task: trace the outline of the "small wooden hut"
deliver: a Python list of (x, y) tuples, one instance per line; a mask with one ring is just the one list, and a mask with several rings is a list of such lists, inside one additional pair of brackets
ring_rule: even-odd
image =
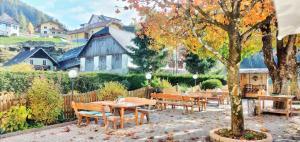
[(268, 90), (268, 69), (266, 68), (251, 68), (247, 69), (240, 69), (240, 85), (243, 97), (248, 98), (256, 98), (258, 94), (259, 95), (265, 95)]

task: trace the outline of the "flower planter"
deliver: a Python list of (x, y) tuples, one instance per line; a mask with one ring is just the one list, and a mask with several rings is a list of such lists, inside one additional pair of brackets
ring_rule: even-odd
[(259, 140), (243, 140), (233, 139), (225, 137), (223, 137), (215, 133), (217, 131), (220, 129), (223, 129), (221, 128), (216, 128), (218, 129), (214, 129), (209, 132), (209, 136), (211, 141), (214, 142), (255, 142), (253, 141), (258, 142), (272, 142), (272, 135), (268, 133), (262, 132), (262, 133), (266, 134), (267, 137), (265, 139)]

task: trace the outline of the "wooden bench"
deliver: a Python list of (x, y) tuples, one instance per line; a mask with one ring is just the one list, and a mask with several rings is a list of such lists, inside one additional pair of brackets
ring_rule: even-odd
[(188, 111), (188, 107), (191, 107), (191, 110), (193, 110), (193, 105), (194, 99), (191, 97), (179, 95), (167, 94), (161, 94), (163, 93), (156, 94), (154, 93), (150, 95), (152, 99), (156, 99), (158, 105), (159, 105), (164, 109), (166, 109), (166, 106), (169, 105), (173, 108), (171, 109), (175, 109), (176, 106), (183, 106), (187, 113)]
[(80, 125), (82, 122), (83, 118), (86, 118), (86, 123), (89, 124), (90, 122), (90, 118), (94, 118), (96, 125), (98, 122), (100, 117), (102, 117), (104, 125), (106, 125), (107, 117), (108, 116), (113, 115), (109, 112), (106, 112), (105, 109), (106, 108), (102, 105), (94, 103), (78, 103), (73, 101), (72, 104), (72, 108), (73, 108), (78, 119), (78, 121), (77, 125)]

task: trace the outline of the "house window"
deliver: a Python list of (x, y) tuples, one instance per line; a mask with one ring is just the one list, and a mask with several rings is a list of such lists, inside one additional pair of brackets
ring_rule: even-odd
[(30, 64), (33, 65), (33, 59), (30, 59)]
[(52, 32), (52, 34), (55, 34), (55, 32)]
[(47, 31), (44, 31), (44, 34), (47, 34)]
[(45, 60), (43, 60), (43, 65), (47, 65), (47, 61)]
[(44, 29), (47, 29), (47, 26), (44, 26)]

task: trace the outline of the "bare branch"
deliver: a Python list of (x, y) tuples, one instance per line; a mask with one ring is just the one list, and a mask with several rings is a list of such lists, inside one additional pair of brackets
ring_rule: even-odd
[(240, 16), (240, 9), (242, 0), (235, 0), (231, 3), (233, 3), (232, 8), (232, 14), (234, 17), (235, 18), (241, 17)]
[(272, 19), (274, 15), (275, 14), (270, 14), (272, 15), (267, 16), (267, 18), (262, 21), (257, 23), (251, 27), (242, 34), (241, 33), (241, 38), (243, 42), (248, 36), (250, 36), (251, 33), (256, 30), (260, 28), (260, 26), (261, 26), (267, 22), (268, 21)]
[(222, 23), (221, 23), (214, 19), (210, 17), (211, 16), (207, 14), (203, 9), (198, 6), (196, 6), (195, 9), (201, 14), (203, 14), (201, 15), (205, 17), (200, 19), (204, 21), (207, 23), (212, 24), (223, 29), (223, 30), (228, 31), (229, 29), (228, 25), (226, 25)]
[(227, 17), (230, 17), (230, 12), (225, 2), (226, 1), (219, 0), (218, 3)]

